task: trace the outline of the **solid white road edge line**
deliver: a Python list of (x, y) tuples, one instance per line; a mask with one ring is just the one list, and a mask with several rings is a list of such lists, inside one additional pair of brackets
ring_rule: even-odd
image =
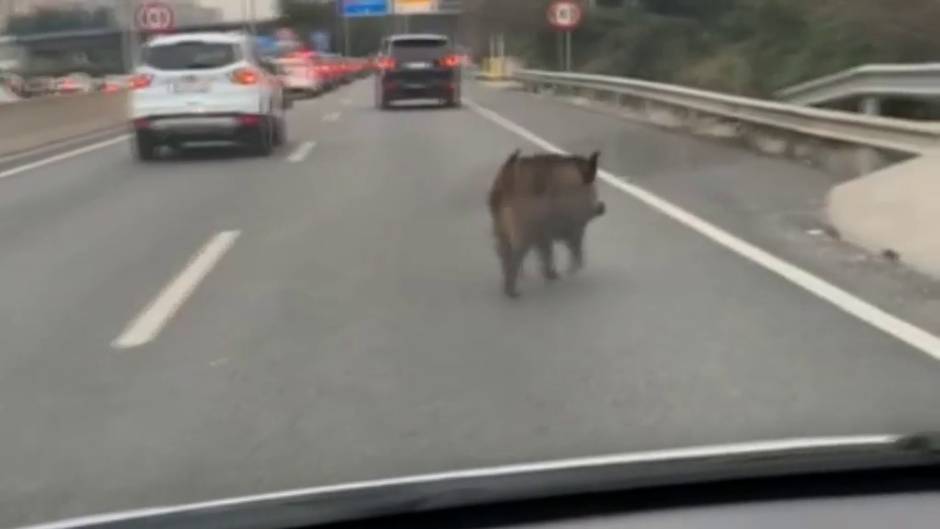
[(311, 151), (316, 145), (316, 141), (306, 141), (299, 145), (294, 151), (287, 159), (290, 163), (298, 163), (303, 161), (308, 156)]
[(240, 235), (240, 231), (223, 231), (213, 236), (194, 256), (185, 267), (160, 293), (123, 331), (112, 343), (113, 347), (120, 349), (134, 348), (146, 344), (154, 339), (212, 269), (232, 246)]
[[(599, 170), (599, 177), (611, 186), (627, 194), (720, 245), (778, 275), (857, 318), (940, 361), (940, 338), (875, 306), (836, 286), (737, 237), (728, 232), (636, 185), (626, 182), (615, 175), (604, 170)], [(567, 154), (564, 150), (495, 112), (465, 98), (466, 105), (483, 117), (549, 152)]]
[(0, 164), (11, 163), (19, 159), (39, 156), (46, 152), (53, 151), (63, 151), (74, 145), (78, 144), (94, 142), (96, 140), (104, 141), (104, 138), (111, 139), (115, 138), (121, 132), (117, 126), (109, 130), (107, 129), (101, 131), (78, 135), (74, 137), (54, 142), (41, 146), (7, 155), (0, 156)]
[(89, 145), (23, 165), (0, 172), (0, 179), (6, 178), (34, 169), (100, 149), (108, 146), (128, 140), (132, 136), (129, 134), (125, 134), (114, 138)]

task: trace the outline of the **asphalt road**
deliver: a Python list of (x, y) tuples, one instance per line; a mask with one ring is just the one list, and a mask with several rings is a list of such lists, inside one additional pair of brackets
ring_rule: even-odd
[[(228, 150), (211, 150), (145, 165), (133, 161), (126, 141), (0, 179), (0, 470), (0, 527), (108, 511), (404, 474), (624, 451), (771, 438), (923, 430), (940, 427), (940, 363), (608, 185), (601, 189), (609, 214), (590, 229), (587, 269), (579, 276), (545, 287), (531, 265), (519, 302), (502, 298), (484, 198), (495, 171), (513, 148), (538, 149), (474, 109), (409, 108), (383, 112), (373, 109), (370, 82), (361, 82), (292, 110), (290, 144), (268, 160), (241, 156)], [(742, 237), (843, 284), (854, 282), (772, 225), (752, 221), (752, 213), (810, 199), (827, 180), (813, 170), (649, 128), (554, 101), (468, 84), (465, 96), (565, 149), (585, 152), (601, 147), (605, 169), (669, 196)], [(774, 198), (758, 192), (761, 184), (779, 189)]]

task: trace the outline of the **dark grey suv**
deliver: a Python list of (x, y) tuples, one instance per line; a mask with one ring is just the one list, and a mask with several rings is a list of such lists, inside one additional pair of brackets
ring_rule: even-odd
[(446, 36), (430, 34), (402, 34), (385, 38), (377, 60), (378, 72), (376, 78), (376, 105), (380, 108), (387, 108), (394, 101), (414, 99), (436, 99), (449, 106), (459, 106), (461, 102), (461, 57), (456, 54)]

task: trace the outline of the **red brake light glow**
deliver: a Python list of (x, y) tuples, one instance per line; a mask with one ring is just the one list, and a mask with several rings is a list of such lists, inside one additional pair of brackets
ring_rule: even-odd
[(391, 58), (382, 58), (377, 61), (378, 67), (383, 70), (390, 70), (396, 68), (396, 61)]
[(138, 74), (131, 77), (130, 85), (132, 89), (140, 89), (149, 87), (151, 84), (154, 76), (147, 74)]
[(258, 72), (249, 68), (240, 68), (231, 73), (231, 78), (234, 83), (244, 85), (253, 85), (258, 83), (260, 79)]
[(441, 59), (441, 63), (444, 67), (451, 68), (456, 68), (461, 64), (461, 60), (459, 56), (455, 55), (450, 55)]

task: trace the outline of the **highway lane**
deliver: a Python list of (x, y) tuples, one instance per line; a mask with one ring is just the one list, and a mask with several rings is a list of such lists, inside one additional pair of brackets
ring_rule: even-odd
[[(519, 303), (501, 298), (484, 196), (497, 166), (516, 146), (533, 152), (533, 145), (468, 109), (447, 110), (412, 108), (380, 113), (372, 107), (370, 83), (362, 82), (323, 98), (299, 104), (292, 115), (292, 144), (271, 159), (229, 158), (223, 153), (140, 166), (130, 159), (126, 145), (117, 145), (0, 182), (0, 328), (0, 417), (6, 435), (0, 451), (0, 525), (284, 488), (500, 463), (748, 439), (923, 429), (940, 424), (940, 363), (872, 328), (611, 188), (602, 189), (610, 213), (591, 229), (586, 272), (552, 287), (543, 286), (531, 267)], [(624, 126), (618, 144), (594, 131), (604, 117), (470, 84), (466, 95), (571, 150), (605, 147), (605, 168), (627, 172), (619, 151), (659, 136), (645, 128)], [(214, 235), (235, 229), (240, 235), (152, 342), (134, 348), (116, 349), (110, 344)], [(753, 171), (751, 155), (720, 149), (735, 172)], [(671, 161), (650, 159), (650, 174)], [(307, 142), (313, 142), (302, 159), (290, 159)]]

